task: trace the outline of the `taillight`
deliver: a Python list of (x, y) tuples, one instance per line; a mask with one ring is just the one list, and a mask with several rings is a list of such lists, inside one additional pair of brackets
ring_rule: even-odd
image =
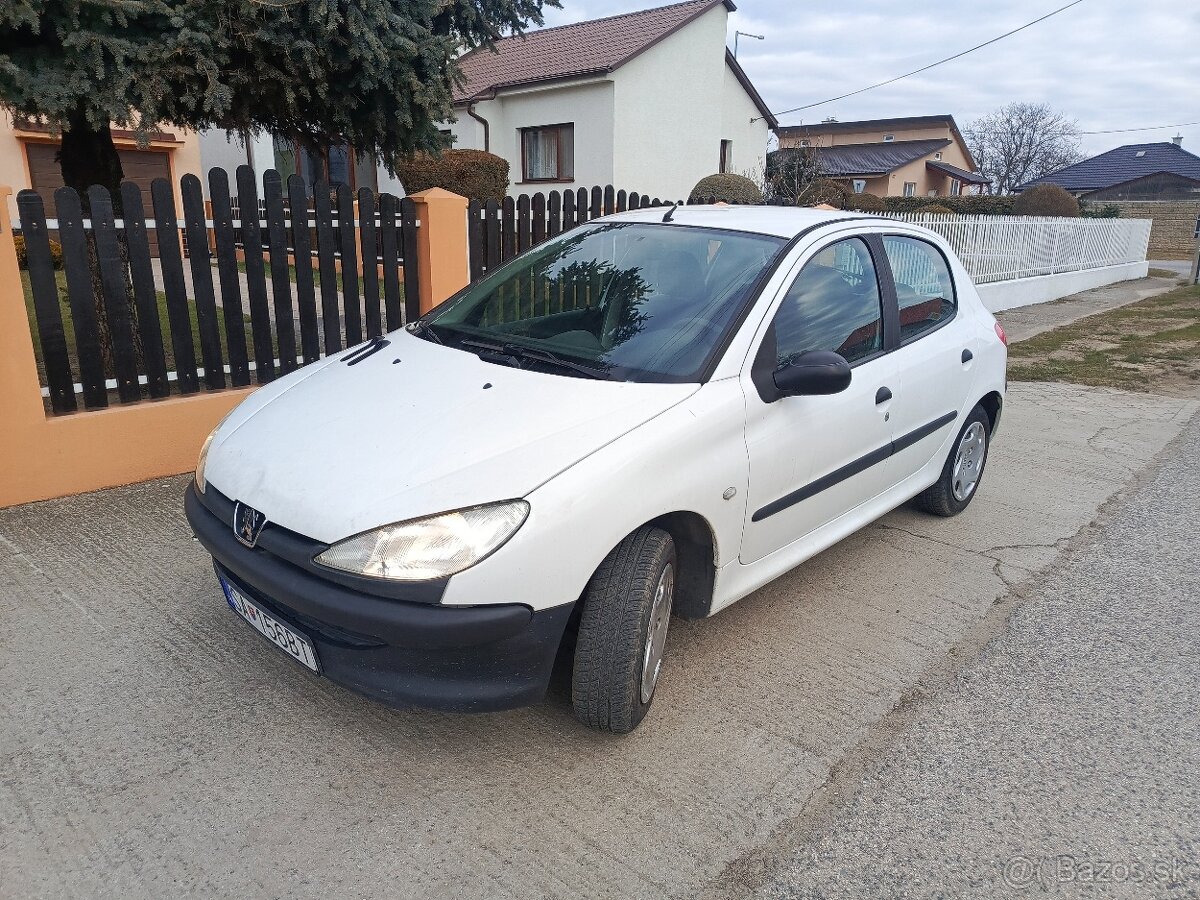
[(994, 323), (994, 327), (996, 334), (1005, 347), (1009, 346), (1006, 334), (1001, 324), (998, 321)]

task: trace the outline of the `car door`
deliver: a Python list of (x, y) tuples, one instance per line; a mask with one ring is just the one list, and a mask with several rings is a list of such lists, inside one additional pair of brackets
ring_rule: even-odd
[(958, 306), (954, 282), (946, 256), (934, 243), (910, 235), (884, 234), (881, 240), (895, 286), (899, 320), (899, 346), (895, 352), (898, 383), (891, 410), (895, 439), (892, 467), (897, 483), (917, 472), (938, 456), (948, 435), (961, 427), (960, 418), (975, 382), (974, 354), (978, 351), (972, 320)]
[[(806, 261), (788, 287), (757, 352), (752, 370), (743, 377), (747, 408), (746, 436), (749, 461), (748, 505), (740, 558), (749, 564), (801, 538), (886, 489), (892, 427), (889, 419), (890, 395), (895, 389), (895, 362), (886, 351), (884, 298), (877, 272), (884, 263), (863, 237), (850, 237), (822, 246)], [(773, 397), (761, 379), (800, 354), (815, 350), (832, 350), (844, 356), (852, 367), (849, 388), (835, 395)]]

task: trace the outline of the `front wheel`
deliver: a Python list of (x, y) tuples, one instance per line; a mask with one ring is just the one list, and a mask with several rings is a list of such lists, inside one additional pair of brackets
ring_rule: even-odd
[(628, 733), (640, 723), (650, 708), (659, 677), (677, 578), (677, 557), (672, 537), (663, 530), (645, 525), (624, 539), (604, 560), (585, 588), (573, 669), (572, 696), (576, 717), (592, 728), (617, 733)]
[(990, 420), (985, 410), (977, 404), (968, 416), (950, 452), (937, 482), (913, 499), (913, 503), (916, 507), (932, 514), (945, 517), (955, 516), (964, 510), (972, 500), (982, 479), (990, 442)]

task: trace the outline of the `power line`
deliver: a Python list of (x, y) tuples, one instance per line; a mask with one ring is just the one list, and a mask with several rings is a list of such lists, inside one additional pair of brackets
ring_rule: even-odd
[[(1084, 1), (1082, 0), (1071, 0), (1073, 1), (1048, 13), (996, 37), (970, 48), (912, 71), (869, 86), (821, 101), (774, 113), (776, 117), (808, 109), (857, 95), (898, 81), (914, 75), (919, 74), (988, 46), (1052, 17)], [(755, 121), (764, 117), (757, 117)]]
[(1123, 133), (1177, 128), (1200, 125), (1200, 121), (1193, 122), (1134, 128), (1128, 128), (1093, 131), (1082, 131), (1078, 134), (1085, 135), (1093, 135)]

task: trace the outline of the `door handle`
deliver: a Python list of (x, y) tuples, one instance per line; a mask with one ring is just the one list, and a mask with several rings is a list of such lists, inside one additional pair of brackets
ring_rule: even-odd
[(876, 405), (880, 405), (887, 401), (892, 399), (892, 393), (889, 388), (885, 386), (878, 389), (875, 399)]
[(973, 353), (968, 349), (963, 349), (961, 356), (961, 361), (964, 365), (969, 362), (973, 359)]

